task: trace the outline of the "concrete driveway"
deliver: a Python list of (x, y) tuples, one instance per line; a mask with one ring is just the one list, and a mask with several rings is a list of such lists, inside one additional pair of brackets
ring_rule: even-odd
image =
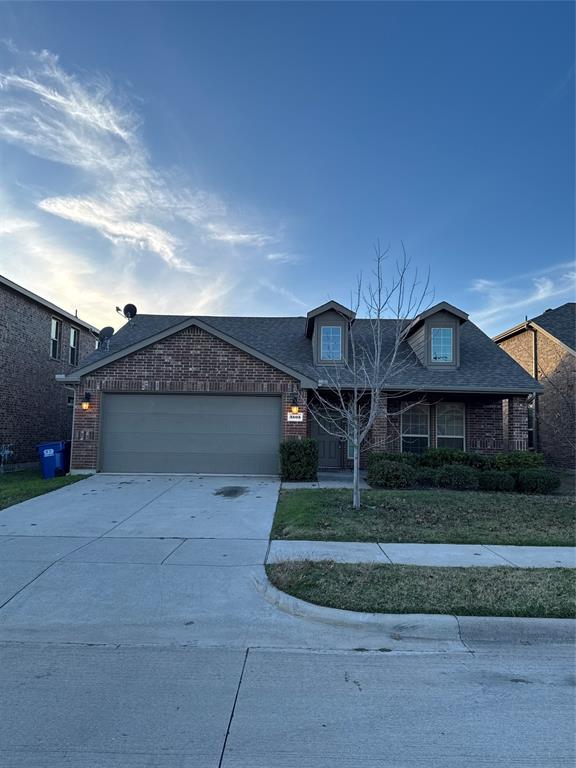
[(449, 616), (439, 617), (431, 640), (429, 625), (412, 616), (391, 617), (387, 629), (329, 625), (285, 614), (266, 602), (253, 584), (263, 569), (279, 483), (263, 478), (143, 477), (98, 476), (0, 512), (0, 764), (9, 768), (290, 768), (411, 768), (518, 765), (550, 768), (573, 764), (572, 716), (574, 697), (571, 645), (530, 648), (530, 641), (508, 648), (497, 640), (506, 636), (506, 621), (477, 647), (466, 638), (466, 625)]
[[(264, 578), (264, 564), (279, 488), (279, 481), (257, 477), (149, 476), (97, 475), (61, 490), (27, 501), (0, 513), (0, 641), (40, 639), (52, 642), (223, 645), (241, 649), (249, 646), (323, 648), (326, 643), (335, 648), (380, 647), (385, 644), (381, 631), (322, 626), (281, 612), (265, 600), (255, 587), (255, 578)], [(437, 642), (439, 651), (460, 647), (455, 619), (445, 616), (446, 638)], [(405, 649), (421, 646), (419, 626), (411, 623), (409, 633), (401, 632), (394, 643)]]

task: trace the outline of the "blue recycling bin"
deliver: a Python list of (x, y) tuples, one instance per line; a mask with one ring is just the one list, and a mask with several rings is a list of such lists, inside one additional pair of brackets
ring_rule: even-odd
[(66, 473), (66, 441), (59, 441), (57, 442), (50, 442), (42, 443), (37, 446), (37, 450), (40, 458), (42, 478), (47, 479), (53, 478), (57, 475), (62, 475)]

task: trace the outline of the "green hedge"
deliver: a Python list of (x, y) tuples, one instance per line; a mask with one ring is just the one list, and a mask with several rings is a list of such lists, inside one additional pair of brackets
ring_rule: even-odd
[(509, 471), (536, 468), (544, 467), (544, 458), (542, 454), (534, 452), (522, 451), (514, 451), (516, 452), (501, 453), (490, 456), (491, 464), (493, 469)]
[(288, 482), (305, 482), (317, 480), (318, 462), (318, 446), (316, 441), (311, 439), (299, 439), (293, 438), (281, 442), (280, 449), (281, 479)]
[(375, 461), (370, 457), (368, 463), (367, 478), (368, 484), (375, 487), (392, 488), (407, 488), (414, 484), (416, 477), (416, 470), (407, 463), (387, 460), (378, 457)]
[(519, 451), (490, 455), (440, 448), (426, 450), (423, 454), (383, 452), (372, 453), (368, 457), (367, 481), (376, 487), (403, 488), (412, 486), (460, 489), (510, 492), (515, 490), (522, 493), (552, 493), (561, 485), (558, 476), (543, 467), (544, 457), (538, 453)]
[(457, 490), (476, 490), (479, 486), (479, 470), (462, 464), (448, 464), (437, 469), (436, 483), (439, 487)]
[(560, 484), (560, 480), (559, 476), (549, 470), (545, 469), (534, 468), (522, 470), (517, 473), (516, 486), (518, 491), (522, 493), (535, 494), (550, 494), (559, 488)]
[(497, 470), (487, 470), (480, 473), (479, 480), (479, 486), (481, 490), (488, 491), (511, 492), (515, 490), (516, 481), (514, 475), (508, 472)]

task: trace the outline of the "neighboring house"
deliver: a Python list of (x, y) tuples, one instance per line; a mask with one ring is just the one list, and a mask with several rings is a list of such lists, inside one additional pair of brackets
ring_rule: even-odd
[[(249, 473), (262, 474), (278, 472), (278, 446), (282, 438), (313, 436), (320, 440), (320, 467), (336, 469), (348, 465), (348, 445), (320, 430), (308, 410), (314, 404), (315, 390), (324, 387), (328, 369), (340, 366), (348, 353), (348, 329), (351, 321), (357, 336), (369, 330), (369, 320), (355, 319), (351, 311), (336, 302), (329, 302), (301, 317), (214, 317), (137, 315), (73, 372), (59, 379), (76, 387), (76, 404), (72, 456), (72, 471), (136, 472)], [(417, 317), (407, 328), (401, 350), (407, 363), (387, 387), (389, 403), (383, 397), (383, 411), (373, 429), (373, 445), (390, 450), (418, 451), (430, 446), (446, 446), (484, 452), (527, 448), (527, 398), (538, 386), (531, 377), (456, 308), (443, 302)], [(400, 417), (394, 413), (404, 401), (414, 401), (415, 394), (423, 400)], [(394, 321), (384, 320), (386, 337), (394, 339)]]
[(554, 309), (549, 309), (539, 315), (495, 336), (494, 341), (515, 360), (543, 386), (543, 391), (530, 400), (530, 446), (542, 451), (550, 462), (560, 467), (575, 469), (576, 437), (576, 303), (570, 302)]
[(73, 391), (55, 382), (55, 375), (63, 370), (69, 373), (77, 367), (82, 359), (94, 351), (97, 330), (89, 324), (0, 275), (0, 450), (4, 447), (3, 451), (7, 466), (16, 467), (37, 461), (36, 444), (45, 441), (69, 440), (71, 435), (73, 408)]

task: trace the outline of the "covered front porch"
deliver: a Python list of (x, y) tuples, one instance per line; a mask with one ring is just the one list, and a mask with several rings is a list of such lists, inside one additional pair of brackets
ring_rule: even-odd
[[(528, 449), (528, 399), (526, 395), (502, 395), (474, 393), (428, 393), (387, 393), (380, 396), (381, 408), (370, 434), (363, 447), (361, 465), (365, 465), (367, 454), (374, 451), (409, 452), (420, 453), (430, 448), (447, 448), (487, 454)], [(352, 445), (330, 429), (330, 418), (323, 417), (312, 394), (309, 400), (308, 434), (319, 443), (319, 470), (334, 472), (352, 467)]]

